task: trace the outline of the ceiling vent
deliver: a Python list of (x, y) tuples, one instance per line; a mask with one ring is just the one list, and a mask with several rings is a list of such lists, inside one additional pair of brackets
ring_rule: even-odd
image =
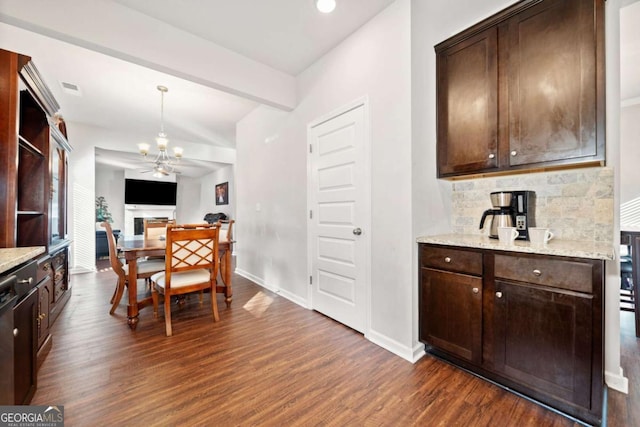
[(78, 85), (66, 82), (60, 82), (61, 86), (64, 92), (73, 95), (78, 96), (82, 96), (82, 93)]

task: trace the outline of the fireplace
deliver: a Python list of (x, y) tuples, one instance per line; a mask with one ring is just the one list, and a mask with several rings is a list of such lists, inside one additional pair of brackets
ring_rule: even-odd
[(142, 237), (144, 234), (144, 219), (161, 219), (166, 220), (175, 218), (176, 206), (135, 205), (125, 205), (124, 232), (124, 236), (138, 236)]
[(165, 220), (165, 221), (169, 219), (168, 217), (134, 217), (134, 235), (143, 235), (144, 233), (144, 219), (151, 220)]

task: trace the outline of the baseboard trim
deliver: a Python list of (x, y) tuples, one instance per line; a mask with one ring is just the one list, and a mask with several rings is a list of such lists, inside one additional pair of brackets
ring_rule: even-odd
[(385, 336), (375, 331), (371, 330), (364, 335), (368, 340), (377, 345), (406, 360), (412, 363), (414, 363), (424, 355), (424, 344), (418, 344), (413, 348), (405, 346), (400, 343)]
[(308, 309), (307, 302), (303, 299), (294, 294), (287, 291), (270, 285), (266, 283), (263, 279), (256, 276), (248, 272), (238, 268), (235, 269), (235, 274), (245, 278), (270, 291), (289, 300), (294, 303)]
[(606, 385), (610, 388), (625, 394), (628, 394), (628, 378), (624, 377), (622, 368), (620, 368), (619, 373), (614, 373), (605, 370), (604, 376)]

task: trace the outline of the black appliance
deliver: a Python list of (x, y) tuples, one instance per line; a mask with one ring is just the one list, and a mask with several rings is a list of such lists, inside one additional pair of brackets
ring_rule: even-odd
[(14, 405), (14, 335), (13, 308), (17, 299), (16, 289), (17, 279), (16, 275), (11, 275), (0, 278), (0, 365), (2, 372), (0, 376), (0, 405)]
[(535, 213), (535, 192), (531, 191), (499, 191), (490, 193), (492, 208), (484, 211), (481, 219), (479, 229), (484, 228), (485, 222), (489, 217), (489, 238), (498, 239), (498, 228), (503, 227), (515, 227), (518, 232), (517, 240), (529, 240), (529, 227), (535, 227), (534, 211)]
[(535, 227), (535, 202), (536, 196), (534, 191), (513, 191), (512, 194), (511, 208), (514, 219), (514, 224), (519, 234), (517, 239), (522, 240), (529, 240), (529, 227)]

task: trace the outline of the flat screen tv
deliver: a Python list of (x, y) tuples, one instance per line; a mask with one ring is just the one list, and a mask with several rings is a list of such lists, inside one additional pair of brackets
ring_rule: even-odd
[(125, 179), (125, 204), (152, 205), (161, 205), (176, 206), (177, 183), (173, 182), (140, 180), (132, 179)]

